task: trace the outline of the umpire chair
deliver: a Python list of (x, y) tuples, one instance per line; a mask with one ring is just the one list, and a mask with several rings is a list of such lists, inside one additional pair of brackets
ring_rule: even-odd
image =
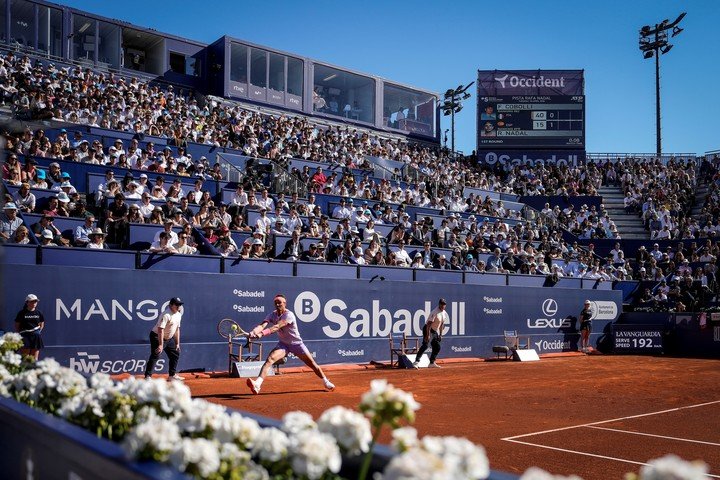
[(417, 338), (413, 339), (408, 339), (405, 333), (400, 334), (398, 333), (392, 333), (389, 335), (390, 355), (390, 367), (401, 367), (401, 358), (408, 354), (416, 354), (419, 349), (419, 341)]

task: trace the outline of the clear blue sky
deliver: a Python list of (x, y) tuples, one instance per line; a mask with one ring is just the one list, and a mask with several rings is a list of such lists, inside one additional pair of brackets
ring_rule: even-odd
[[(628, 0), (583, 1), (517, 0), (510, 2), (466, 1), (394, 1), (366, 0), (362, 2), (322, 1), (196, 1), (116, 1), (70, 0), (63, 4), (120, 20), (208, 43), (227, 35), (437, 92), (474, 81), (477, 69), (585, 69), (588, 152), (655, 152), (655, 103), (654, 60), (644, 60), (638, 48), (638, 31), (641, 26), (675, 18), (684, 10), (688, 13), (681, 25), (686, 30), (673, 40), (674, 50), (661, 57), (663, 151), (700, 153), (720, 147), (720, 0)], [(475, 93), (456, 119), (456, 148), (469, 152), (475, 148)], [(449, 128), (449, 118), (443, 118), (443, 129)]]

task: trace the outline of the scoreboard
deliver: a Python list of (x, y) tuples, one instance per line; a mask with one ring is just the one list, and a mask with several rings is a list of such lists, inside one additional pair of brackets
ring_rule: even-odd
[(585, 95), (508, 95), (506, 96), (479, 96), (478, 101), (478, 148), (502, 147), (509, 148), (543, 148), (572, 147), (581, 149), (585, 147)]

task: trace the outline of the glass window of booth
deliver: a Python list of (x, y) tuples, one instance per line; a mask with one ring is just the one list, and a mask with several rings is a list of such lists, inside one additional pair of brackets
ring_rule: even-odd
[(415, 133), (435, 137), (436, 99), (434, 95), (403, 87), (392, 85), (385, 83), (383, 90), (383, 126), (398, 129), (410, 133)]
[(371, 78), (319, 64), (314, 64), (313, 107), (314, 111), (345, 118), (374, 124), (375, 106), (375, 81)]

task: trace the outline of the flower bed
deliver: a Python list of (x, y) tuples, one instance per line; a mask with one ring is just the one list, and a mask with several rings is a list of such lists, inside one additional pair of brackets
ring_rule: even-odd
[[(375, 477), (387, 480), (416, 479), (481, 479), (490, 476), (489, 463), (483, 448), (463, 438), (429, 436), (418, 438), (416, 430), (406, 425), (412, 423), (420, 406), (411, 394), (395, 388), (384, 380), (373, 380), (370, 391), (362, 397), (358, 412), (338, 406), (327, 409), (316, 421), (305, 412), (289, 412), (277, 427), (262, 427), (255, 419), (191, 396), (188, 387), (179, 382), (130, 379), (116, 383), (106, 374), (95, 374), (88, 379), (50, 358), (35, 362), (14, 353), (23, 343), (18, 334), (6, 334), (0, 338), (0, 396), (11, 398), (83, 428), (98, 436), (121, 444), (128, 460), (157, 462), (168, 465), (195, 478), (210, 479), (315, 479), (370, 478), (374, 448), (381, 431), (387, 427), (393, 429), (393, 447), (397, 453), (382, 466), (382, 473)], [(666, 457), (641, 470), (639, 479), (704, 479), (708, 467)], [(559, 478), (537, 469), (530, 469), (523, 475), (522, 480)]]

